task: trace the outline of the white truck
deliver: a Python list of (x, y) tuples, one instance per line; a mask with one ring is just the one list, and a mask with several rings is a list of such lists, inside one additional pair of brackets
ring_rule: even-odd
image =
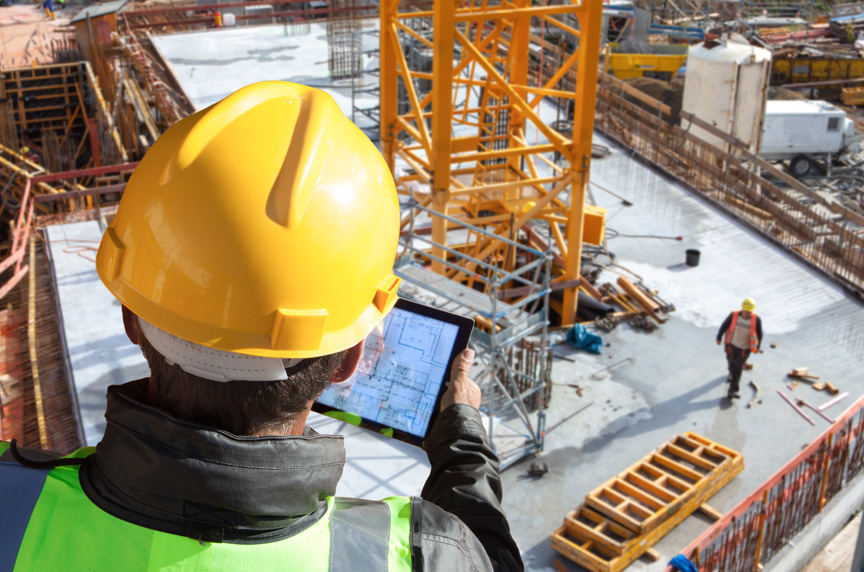
[(809, 173), (815, 157), (822, 156), (826, 157), (826, 163), (830, 165), (832, 155), (838, 154), (849, 146), (856, 134), (855, 124), (846, 115), (844, 111), (824, 101), (768, 100), (766, 103), (759, 155), (766, 160), (788, 160), (790, 173), (797, 178), (805, 176)]

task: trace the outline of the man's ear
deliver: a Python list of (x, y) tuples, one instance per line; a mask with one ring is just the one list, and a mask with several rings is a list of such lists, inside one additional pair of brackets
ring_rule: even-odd
[(331, 383), (341, 383), (350, 379), (356, 370), (363, 353), (364, 341), (359, 342), (359, 343), (347, 350), (342, 362), (333, 375), (331, 379)]
[(137, 322), (137, 318), (135, 314), (124, 305), (122, 307), (122, 313), (124, 326), (127, 336), (132, 343), (139, 346), (140, 336), (140, 331)]

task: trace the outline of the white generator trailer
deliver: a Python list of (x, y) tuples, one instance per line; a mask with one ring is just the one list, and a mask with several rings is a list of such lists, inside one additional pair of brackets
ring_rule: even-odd
[(789, 168), (792, 175), (798, 178), (808, 175), (815, 158), (824, 157), (829, 168), (833, 155), (840, 153), (850, 145), (856, 134), (855, 124), (846, 115), (844, 111), (824, 101), (780, 100), (768, 100), (766, 103), (759, 155), (766, 160), (790, 161)]

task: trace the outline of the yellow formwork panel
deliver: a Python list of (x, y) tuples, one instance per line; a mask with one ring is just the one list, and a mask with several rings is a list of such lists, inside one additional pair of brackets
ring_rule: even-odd
[(772, 85), (777, 85), (849, 79), (855, 79), (864, 77), (864, 59), (797, 58), (795, 59), (777, 59), (772, 62), (772, 70), (771, 81)]
[(645, 72), (676, 73), (686, 61), (687, 55), (629, 54), (611, 53), (609, 57), (609, 70), (619, 79), (625, 79), (643, 76)]
[(566, 515), (562, 527), (553, 532), (550, 538), (553, 549), (569, 559), (594, 572), (619, 572), (641, 556), (743, 470), (744, 464), (742, 454), (691, 432), (675, 437), (631, 467), (586, 495), (586, 502)]

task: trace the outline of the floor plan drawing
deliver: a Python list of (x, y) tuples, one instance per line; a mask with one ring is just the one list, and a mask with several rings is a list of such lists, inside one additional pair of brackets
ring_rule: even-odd
[(423, 435), (433, 412), (437, 396), (445, 375), (447, 365), (458, 331), (457, 326), (396, 308), (390, 313), (382, 325), (367, 337), (358, 371), (353, 378), (344, 383), (330, 386), (318, 400), (322, 404), (359, 415), (366, 419), (416, 435)]

